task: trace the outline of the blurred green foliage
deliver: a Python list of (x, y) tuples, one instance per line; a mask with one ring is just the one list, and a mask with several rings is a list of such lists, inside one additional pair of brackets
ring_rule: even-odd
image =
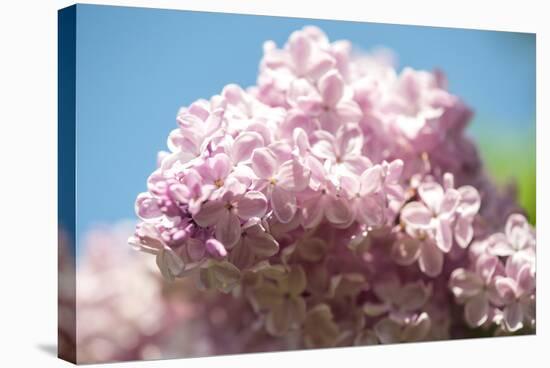
[(481, 156), (489, 172), (499, 185), (505, 185), (511, 182), (517, 184), (518, 196), (518, 200), (521, 205), (527, 212), (530, 222), (535, 225), (536, 223), (536, 144), (535, 123), (522, 125), (528, 128), (517, 131), (513, 131), (504, 127), (498, 130), (490, 129), (477, 130), (473, 133), (478, 143)]

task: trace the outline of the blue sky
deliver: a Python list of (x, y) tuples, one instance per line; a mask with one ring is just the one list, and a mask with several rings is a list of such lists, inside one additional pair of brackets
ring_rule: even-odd
[(232, 83), (248, 86), (255, 83), (263, 42), (270, 39), (282, 45), (292, 31), (311, 24), (321, 27), (331, 40), (348, 39), (365, 51), (380, 45), (391, 49), (397, 54), (399, 67), (410, 66), (419, 69), (441, 68), (446, 72), (452, 91), (466, 100), (476, 113), (472, 129), (473, 133), (496, 129), (514, 134), (533, 129), (535, 118), (535, 36), (530, 34), (366, 23), (255, 16), (86, 5), (77, 6), (77, 237), (95, 224), (113, 222), (123, 218), (133, 218), (134, 197), (145, 188), (146, 177), (155, 169), (156, 152), (165, 148), (167, 135), (175, 126), (175, 116), (179, 107), (220, 92), (224, 85)]

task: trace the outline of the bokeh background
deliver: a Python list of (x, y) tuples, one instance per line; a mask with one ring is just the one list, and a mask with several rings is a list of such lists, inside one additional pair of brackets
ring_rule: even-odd
[(535, 223), (535, 63), (536, 37), (531, 34), (335, 21), (116, 7), (77, 5), (77, 12), (77, 213), (77, 253), (81, 253), (84, 233), (100, 224), (111, 224), (134, 216), (134, 201), (137, 194), (146, 188), (146, 178), (155, 169), (157, 151), (166, 149), (166, 135), (176, 127), (175, 118), (178, 108), (200, 98), (207, 98), (220, 92), (224, 85), (233, 82), (245, 87), (255, 83), (264, 40), (273, 40), (279, 45), (283, 44), (291, 32), (306, 25), (317, 25), (325, 31), (331, 40), (348, 39), (356, 46), (366, 51), (381, 47), (391, 49), (397, 57), (399, 69), (407, 65), (417, 69), (441, 69), (446, 73), (451, 91), (465, 100), (476, 112), (468, 132), (477, 140), (488, 169), (501, 185), (516, 181), (521, 204), (527, 209), (531, 223)]

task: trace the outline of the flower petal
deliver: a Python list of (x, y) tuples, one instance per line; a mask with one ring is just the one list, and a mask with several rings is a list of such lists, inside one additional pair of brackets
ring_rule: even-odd
[(270, 257), (277, 253), (279, 249), (279, 244), (272, 235), (267, 232), (259, 225), (255, 225), (245, 229), (243, 235), (243, 242), (245, 242), (247, 247), (256, 255), (260, 257), (265, 258)]
[(165, 248), (160, 250), (157, 254), (156, 259), (156, 263), (160, 270), (164, 278), (171, 281), (180, 274), (183, 270), (185, 265), (183, 261), (171, 248)]
[(252, 293), (252, 300), (257, 308), (262, 309), (270, 309), (283, 302), (283, 293), (280, 289), (275, 283), (269, 282), (262, 282), (261, 287), (255, 289)]
[(512, 243), (515, 237), (514, 234), (516, 230), (520, 230), (521, 233), (523, 229), (528, 229), (528, 224), (526, 219), (523, 215), (519, 214), (513, 214), (508, 217), (505, 227), (505, 234)]
[(271, 198), (271, 205), (275, 214), (278, 220), (283, 223), (289, 223), (293, 218), (297, 210), (296, 198), (294, 194), (281, 188), (274, 186), (272, 191)]
[(264, 194), (260, 192), (256, 191), (249, 191), (237, 200), (237, 213), (238, 217), (245, 221), (253, 217), (262, 217), (266, 213), (267, 207), (267, 200)]
[(419, 202), (410, 202), (402, 209), (401, 214), (401, 219), (406, 225), (411, 226), (417, 228), (427, 228), (431, 223), (433, 216), (429, 209), (423, 204)]
[(511, 332), (515, 332), (523, 327), (523, 321), (524, 315), (522, 306), (520, 303), (514, 302), (506, 307), (503, 314), (503, 318), (506, 329)]
[(390, 307), (388, 304), (384, 303), (375, 303), (368, 302), (364, 303), (362, 308), (364, 313), (368, 316), (371, 317), (377, 317), (389, 311)]
[(400, 288), (396, 298), (395, 303), (399, 306), (402, 311), (411, 312), (422, 308), (430, 296), (431, 294), (431, 288), (427, 286), (421, 281), (409, 283)]
[(436, 229), (435, 227), (436, 232), (435, 237), (436, 243), (439, 248), (442, 252), (448, 253), (451, 249), (453, 242), (453, 235), (451, 226), (450, 221), (446, 219), (440, 218), (436, 223)]
[(351, 100), (347, 100), (341, 99), (335, 107), (335, 113), (339, 119), (339, 121), (348, 122), (359, 122), (363, 116), (362, 112), (359, 106), (355, 101)]
[(235, 164), (246, 161), (250, 159), (253, 151), (257, 148), (262, 147), (264, 143), (262, 136), (258, 133), (254, 132), (243, 132), (237, 136), (233, 144), (231, 151), (231, 158), (233, 163)]
[(465, 298), (471, 298), (481, 293), (483, 286), (483, 282), (477, 274), (462, 268), (454, 270), (450, 277), (449, 283), (449, 287), (457, 299), (462, 300)]
[(504, 303), (511, 303), (516, 298), (517, 292), (517, 286), (516, 281), (508, 277), (496, 277), (495, 285), (497, 292), (502, 299)]
[(299, 296), (305, 289), (307, 284), (306, 275), (302, 267), (300, 266), (292, 266), (289, 272), (288, 277), (288, 290), (291, 295), (295, 296)]
[(375, 324), (374, 330), (378, 338), (382, 344), (388, 344), (401, 342), (401, 327), (398, 323), (394, 321), (389, 318), (384, 318)]
[(213, 258), (220, 259), (226, 256), (227, 255), (227, 251), (221, 242), (217, 240), (212, 238), (213, 239), (209, 239), (205, 242), (205, 246), (206, 250)]
[(266, 321), (266, 328), (267, 332), (274, 336), (282, 336), (286, 334), (291, 324), (291, 311), (287, 302), (283, 302), (272, 307), (271, 311), (268, 315)]
[(341, 158), (360, 155), (363, 147), (364, 141), (363, 135), (360, 129), (355, 125), (350, 124), (346, 124), (339, 128), (336, 134), (336, 150), (338, 154)]
[(201, 241), (200, 240), (192, 238), (187, 240), (186, 245), (187, 254), (192, 261), (196, 262), (200, 260), (204, 257), (205, 253), (205, 244)]
[(336, 161), (336, 155), (332, 142), (322, 139), (317, 142), (313, 145), (311, 150), (314, 155), (321, 159), (326, 159), (330, 160), (334, 162)]
[(274, 175), (277, 169), (278, 165), (276, 157), (274, 153), (270, 149), (266, 148), (258, 148), (253, 151), (252, 156), (252, 168), (257, 176), (263, 179), (271, 179)]
[(443, 189), (439, 183), (433, 182), (428, 182), (426, 183), (422, 183), (418, 188), (418, 193), (423, 202), (427, 205), (430, 210), (435, 214), (439, 213), (440, 207), (444, 197), (444, 193)]
[(366, 170), (362, 175), (360, 179), (361, 183), (361, 187), (360, 194), (362, 196), (368, 195), (376, 192), (380, 189), (382, 182), (382, 168), (380, 165), (376, 165)]
[(402, 173), (404, 164), (402, 160), (398, 159), (393, 161), (388, 164), (386, 164), (385, 170), (385, 174), (386, 182), (389, 183), (394, 184), (392, 183), (397, 183)]
[(486, 244), (487, 242), (488, 251), (492, 254), (496, 256), (506, 257), (511, 255), (515, 253), (515, 249), (513, 247), (508, 241), (506, 237), (503, 233), (497, 233), (492, 235), (487, 239)]
[(296, 71), (299, 76), (303, 75), (306, 72), (311, 52), (311, 41), (303, 32), (297, 31), (291, 34), (288, 44), (289, 48), (290, 55), (294, 64)]
[(157, 200), (148, 193), (140, 193), (137, 198), (135, 204), (135, 211), (137, 215), (141, 218), (145, 220), (160, 217), (162, 213), (158, 205)]
[(331, 107), (336, 105), (342, 97), (344, 88), (344, 83), (342, 78), (336, 70), (333, 70), (326, 73), (319, 81), (319, 90), (323, 99), (324, 105)]
[(334, 110), (326, 107), (327, 106), (320, 105), (321, 111), (317, 119), (319, 123), (322, 132), (326, 132), (330, 134), (335, 134), (338, 129), (341, 125), (341, 119)]
[(466, 185), (468, 186), (463, 186), (458, 189), (461, 198), (459, 208), (460, 213), (464, 216), (471, 216), (476, 214), (479, 210), (481, 203), (481, 199), (478, 191), (472, 186)]
[(315, 237), (304, 239), (297, 244), (297, 250), (303, 259), (309, 262), (317, 262), (321, 260), (325, 256), (328, 247), (326, 242), (322, 239)]
[(226, 215), (220, 217), (215, 226), (215, 234), (217, 239), (222, 242), (225, 247), (229, 249), (233, 247), (237, 243), (240, 238), (241, 234), (241, 227), (239, 217), (236, 215), (227, 211), (226, 210)]
[(476, 262), (475, 269), (476, 267), (476, 273), (487, 286), (489, 284), (494, 274), (499, 261), (497, 257), (484, 254), (480, 256)]
[(202, 286), (207, 289), (211, 289), (215, 288), (222, 292), (227, 293), (231, 291), (236, 286), (240, 280), (241, 276), (240, 270), (230, 263), (226, 261), (211, 261), (208, 267), (200, 270), (199, 277), (199, 281)]
[(308, 311), (304, 323), (304, 339), (306, 347), (328, 347), (333, 346), (336, 342), (340, 333), (338, 325), (334, 321), (334, 317), (330, 308), (327, 304), (318, 304)]
[(328, 71), (335, 66), (335, 60), (329, 54), (323, 53), (325, 54), (317, 55), (316, 57), (312, 62), (310, 67), (308, 71), (308, 75), (312, 80), (317, 80)]
[(444, 258), (443, 254), (439, 248), (435, 244), (430, 241), (424, 241), (422, 247), (421, 252), (419, 258), (419, 265), (421, 270), (427, 275), (431, 277), (436, 277), (441, 273), (443, 266)]
[(348, 175), (342, 175), (340, 178), (340, 186), (341, 188), (346, 194), (349, 198), (356, 196), (359, 193), (361, 186), (360, 182), (356, 176)]
[(371, 161), (365, 156), (356, 155), (349, 157), (351, 156), (346, 157), (344, 161), (336, 166), (339, 175), (351, 173), (355, 175), (359, 176), (367, 169), (372, 165)]
[(325, 215), (328, 221), (332, 223), (337, 225), (346, 224), (352, 221), (353, 217), (353, 213), (347, 201), (341, 198), (334, 197), (330, 196), (327, 200), (325, 210)]
[(224, 179), (228, 176), (230, 171), (232, 167), (231, 162), (229, 158), (226, 154), (220, 153), (211, 158), (208, 159), (208, 165), (210, 166), (212, 173), (212, 179), (215, 180), (220, 179)]
[(203, 204), (202, 205), (199, 212), (193, 217), (194, 220), (199, 226), (206, 227), (216, 224), (223, 215), (226, 210), (222, 201), (217, 200), (215, 201), (209, 201)]
[(464, 312), (466, 323), (467, 321), (468, 325), (475, 328), (480, 326), (487, 321), (488, 317), (489, 309), (489, 302), (487, 296), (483, 293), (481, 293), (476, 296), (472, 298), (466, 303)]
[(448, 189), (445, 193), (439, 208), (439, 215), (448, 218), (452, 216), (456, 210), (460, 202), (460, 194), (457, 190), (453, 189)]
[(459, 217), (456, 221), (454, 228), (454, 237), (457, 243), (461, 248), (465, 249), (469, 245), (473, 238), (474, 234), (474, 230), (470, 219), (462, 217)]
[(432, 325), (430, 317), (427, 313), (423, 312), (416, 318), (404, 328), (401, 334), (401, 342), (415, 342), (424, 340), (428, 334)]
[(383, 199), (381, 196), (368, 196), (359, 199), (356, 203), (357, 209), (357, 220), (362, 223), (368, 226), (377, 227), (382, 226), (385, 219), (385, 211)]
[(291, 160), (289, 160), (282, 164), (277, 175), (277, 186), (280, 186), (284, 189), (290, 191), (296, 191), (296, 192), (304, 190), (309, 184), (309, 179), (311, 173), (298, 159), (294, 158)]
[(305, 300), (301, 297), (293, 297), (288, 300), (287, 307), (290, 311), (291, 320), (291, 324), (294, 325), (300, 324), (305, 318), (307, 309)]
[(533, 267), (529, 264), (524, 264), (518, 273), (517, 280), (518, 286), (521, 291), (523, 295), (533, 292), (535, 288), (535, 276)]
[(323, 220), (324, 214), (324, 206), (325, 200), (323, 195), (319, 195), (311, 198), (304, 202), (302, 206), (302, 210), (303, 226), (307, 229), (315, 227)]
[(228, 260), (238, 268), (243, 270), (253, 265), (254, 261), (254, 254), (251, 249), (249, 245), (246, 240), (242, 237), (240, 242), (239, 242), (232, 248), (228, 258)]
[(286, 98), (289, 105), (296, 107), (302, 112), (314, 116), (318, 114), (322, 107), (322, 102), (321, 97), (314, 86), (306, 79), (296, 79), (291, 82), (286, 95)]
[(403, 237), (395, 242), (392, 248), (392, 258), (400, 265), (410, 265), (414, 263), (418, 258), (420, 253), (421, 246), (421, 242), (416, 239), (409, 237)]

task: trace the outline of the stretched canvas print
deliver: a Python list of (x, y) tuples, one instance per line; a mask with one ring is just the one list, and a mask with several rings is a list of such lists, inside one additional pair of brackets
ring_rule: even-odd
[(535, 334), (536, 249), (535, 164), (535, 34), (276, 17), (86, 5), (77, 5), (59, 11), (59, 356), (76, 364), (370, 345)]

